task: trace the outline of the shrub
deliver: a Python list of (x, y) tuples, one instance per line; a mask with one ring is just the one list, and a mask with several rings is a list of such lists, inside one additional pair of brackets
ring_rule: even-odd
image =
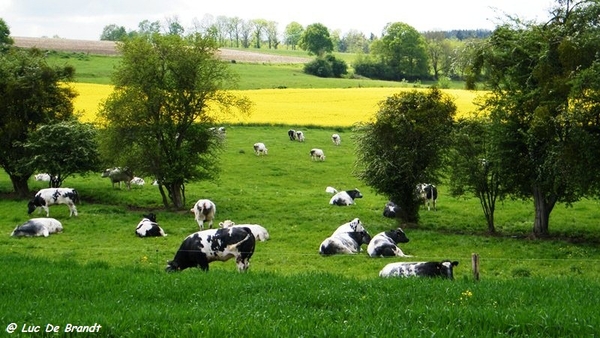
[(347, 73), (347, 67), (346, 63), (342, 60), (338, 60), (332, 55), (325, 55), (327, 56), (317, 58), (309, 63), (305, 64), (304, 69), (305, 73), (321, 77), (334, 77), (338, 78)]

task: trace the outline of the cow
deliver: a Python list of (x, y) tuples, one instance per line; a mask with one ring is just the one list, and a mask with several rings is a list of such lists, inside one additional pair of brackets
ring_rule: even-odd
[(304, 133), (301, 131), (296, 131), (296, 139), (300, 142), (304, 142), (305, 140)]
[(139, 185), (139, 186), (143, 186), (145, 183), (144, 179), (139, 177), (133, 177), (130, 182), (130, 184)]
[(438, 196), (438, 192), (436, 186), (432, 184), (421, 183), (417, 185), (417, 189), (419, 196), (427, 207), (429, 212), (431, 210), (431, 206), (433, 206), (435, 212), (437, 210), (436, 205), (437, 198)]
[(324, 256), (336, 254), (355, 254), (360, 252), (362, 244), (368, 244), (372, 239), (357, 217), (350, 222), (340, 225), (333, 234), (322, 242), (320, 246), (319, 253)]
[(266, 155), (268, 154), (268, 150), (265, 145), (266, 144), (262, 143), (258, 142), (253, 145), (254, 151), (257, 156), (260, 155)]
[(46, 188), (38, 191), (35, 195), (33, 199), (28, 202), (28, 214), (32, 213), (39, 207), (46, 211), (46, 217), (49, 217), (49, 206), (56, 204), (66, 204), (70, 210), (70, 217), (73, 215), (77, 216), (78, 215), (75, 203), (79, 203), (79, 196), (76, 190), (72, 188)]
[(140, 237), (150, 237), (167, 236), (163, 229), (159, 226), (156, 219), (156, 215), (154, 213), (150, 213), (146, 215), (143, 215), (143, 219), (139, 222), (136, 228), (135, 233)]
[(51, 180), (51, 175), (50, 175), (46, 173), (39, 173), (34, 176), (34, 177), (36, 181), (50, 182)]
[(289, 129), (288, 132), (288, 136), (291, 141), (295, 141), (296, 139), (296, 131), (292, 129)]
[(131, 181), (134, 177), (130, 170), (127, 168), (116, 167), (112, 168), (109, 168), (104, 171), (101, 176), (102, 178), (106, 178), (106, 177), (110, 178), (113, 188), (115, 187), (115, 183), (118, 183), (120, 190), (121, 186), (121, 182), (124, 182), (129, 190), (131, 187)]
[(392, 218), (396, 218), (397, 214), (397, 213), (400, 209), (400, 207), (398, 205), (391, 201), (388, 201), (385, 206), (383, 212), (383, 216), (385, 217)]
[(334, 145), (339, 146), (341, 142), (341, 138), (339, 134), (335, 133), (336, 134), (333, 134), (331, 138), (332, 138), (332, 143), (333, 141)]
[(397, 245), (397, 243), (407, 243), (409, 240), (401, 228), (392, 229), (392, 230), (379, 233), (372, 238), (367, 248), (367, 252), (370, 257), (391, 257), (395, 256), (402, 257), (413, 257), (410, 255), (405, 255)]
[(226, 261), (235, 256), (238, 271), (243, 272), (247, 271), (250, 259), (254, 253), (255, 247), (255, 238), (250, 229), (243, 227), (232, 227), (224, 229), (211, 229), (197, 232), (190, 235), (182, 242), (173, 260), (167, 262), (166, 272), (180, 271), (192, 267), (198, 267), (202, 270), (209, 271), (209, 263), (215, 261)]
[(445, 260), (440, 262), (435, 261), (431, 262), (399, 262), (387, 264), (379, 273), (379, 277), (410, 277), (414, 276), (421, 277), (439, 277), (453, 280), (453, 267), (459, 265), (458, 261)]
[(190, 211), (194, 213), (196, 220), (200, 228), (200, 230), (204, 230), (204, 222), (209, 222), (209, 228), (212, 228), (213, 222), (215, 216), (216, 210), (216, 205), (211, 201), (207, 199), (201, 199), (196, 202), (194, 206)]
[(41, 236), (48, 237), (50, 234), (64, 231), (61, 222), (53, 218), (32, 218), (23, 224), (16, 227), (10, 235), (14, 237), (33, 236)]
[(244, 227), (249, 228), (254, 236), (255, 236), (256, 240), (263, 241), (267, 241), (270, 237), (269, 233), (263, 226), (256, 224), (236, 224), (230, 220), (226, 220), (219, 223), (220, 228), (240, 227)]
[(328, 204), (340, 206), (345, 206), (355, 204), (354, 200), (357, 198), (362, 198), (363, 196), (358, 189), (343, 191), (338, 192), (335, 188), (331, 187), (327, 187), (326, 192), (335, 194), (330, 200)]
[(312, 160), (318, 160), (323, 161), (325, 160), (325, 156), (323, 151), (322, 149), (314, 148), (310, 150), (310, 155)]

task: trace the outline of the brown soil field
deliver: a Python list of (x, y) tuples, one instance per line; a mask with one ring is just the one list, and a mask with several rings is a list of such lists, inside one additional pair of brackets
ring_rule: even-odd
[[(102, 55), (118, 55), (115, 46), (115, 42), (109, 41), (76, 40), (72, 39), (47, 38), (13, 37), (15, 47), (30, 48), (34, 47), (44, 50), (49, 50), (73, 52), (78, 52)], [(293, 57), (273, 55), (246, 51), (222, 48), (219, 52), (220, 58), (228, 61), (260, 63), (305, 63), (311, 60), (307, 57)]]

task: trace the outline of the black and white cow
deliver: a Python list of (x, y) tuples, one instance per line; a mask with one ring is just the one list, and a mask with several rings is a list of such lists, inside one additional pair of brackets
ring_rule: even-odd
[(401, 228), (392, 229), (392, 230), (379, 233), (373, 237), (367, 248), (368, 255), (371, 257), (391, 257), (395, 256), (402, 257), (413, 257), (410, 255), (405, 255), (397, 245), (399, 243), (407, 243), (409, 240)]
[(301, 131), (296, 131), (296, 137), (297, 141), (302, 142), (306, 141), (305, 140), (305, 137), (303, 132)]
[(16, 227), (10, 235), (14, 237), (33, 236), (41, 236), (48, 237), (50, 234), (64, 231), (61, 222), (53, 218), (32, 218), (23, 224)]
[(333, 145), (339, 146), (341, 142), (341, 138), (339, 134), (336, 133), (332, 135), (332, 142), (335, 144)]
[(325, 159), (324, 151), (321, 149), (318, 148), (314, 148), (310, 150), (310, 155), (312, 160), (317, 160), (324, 161)]
[(410, 277), (414, 276), (421, 277), (438, 277), (450, 279), (453, 279), (453, 267), (458, 265), (459, 261), (453, 261), (445, 260), (440, 262), (399, 262), (387, 264), (379, 273), (379, 277)]
[(195, 217), (200, 229), (204, 231), (204, 222), (209, 222), (209, 228), (212, 228), (213, 222), (215, 216), (216, 210), (216, 206), (211, 200), (205, 199), (199, 199), (190, 211), (194, 213)]
[(391, 218), (395, 218), (397, 217), (397, 213), (400, 209), (400, 207), (398, 205), (391, 201), (388, 201), (385, 206), (383, 212), (383, 216), (386, 217)]
[(355, 254), (360, 252), (361, 246), (363, 244), (369, 244), (371, 238), (367, 231), (363, 226), (359, 219), (355, 218), (350, 222), (340, 225), (333, 234), (322, 242), (320, 246), (319, 253), (322, 255), (345, 254)]
[(427, 207), (429, 212), (432, 206), (436, 211), (436, 202), (438, 197), (438, 193), (436, 185), (424, 183), (417, 184), (417, 190), (421, 199), (422, 199), (424, 203)]
[(49, 206), (56, 204), (67, 204), (70, 210), (70, 216), (74, 215), (78, 215), (75, 203), (79, 201), (79, 196), (76, 190), (72, 188), (46, 188), (38, 191), (35, 195), (33, 199), (28, 202), (28, 214), (32, 213), (39, 207), (46, 211), (46, 217), (49, 217)]
[(168, 262), (166, 269), (167, 272), (178, 271), (193, 267), (198, 267), (202, 270), (209, 271), (209, 263), (215, 261), (226, 261), (235, 256), (238, 271), (243, 272), (247, 270), (249, 266), (249, 262), (255, 250), (255, 238), (250, 229), (242, 227), (232, 227), (225, 229), (211, 229), (197, 232), (190, 235), (184, 239), (173, 260)]
[(150, 237), (167, 236), (163, 229), (159, 226), (156, 219), (156, 215), (153, 213), (149, 213), (151, 214), (144, 215), (142, 220), (138, 224), (135, 231), (139, 237)]
[(121, 188), (121, 182), (124, 182), (128, 189), (132, 188), (131, 187), (131, 182), (134, 177), (132, 173), (128, 168), (115, 167), (113, 168), (109, 168), (104, 171), (101, 176), (102, 178), (106, 178), (106, 177), (110, 178), (113, 188), (115, 187), (115, 183), (118, 183), (119, 189)]
[(254, 151), (257, 156), (262, 155), (266, 155), (268, 154), (268, 150), (265, 145), (264, 143), (258, 142), (253, 145)]
[(295, 141), (296, 139), (296, 131), (292, 129), (289, 129), (288, 132), (288, 136), (291, 141)]
[(331, 187), (327, 187), (326, 192), (335, 194), (330, 200), (328, 204), (340, 206), (345, 206), (355, 204), (354, 199), (358, 198), (362, 198), (363, 196), (358, 189), (343, 191), (338, 192), (335, 188)]

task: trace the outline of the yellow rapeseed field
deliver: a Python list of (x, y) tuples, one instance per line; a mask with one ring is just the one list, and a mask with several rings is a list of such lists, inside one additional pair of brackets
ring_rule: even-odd
[[(223, 119), (221, 123), (264, 123), (298, 125), (349, 126), (357, 122), (367, 121), (373, 117), (378, 110), (378, 104), (386, 98), (403, 90), (414, 90), (411, 88), (350, 88), (346, 89), (275, 89), (236, 91), (236, 94), (248, 97), (255, 104), (250, 116), (228, 116)], [(93, 121), (98, 110), (100, 102), (108, 97), (114, 87), (108, 85), (103, 85), (75, 83), (74, 88), (80, 94), (74, 102), (76, 111), (83, 111), (82, 121)], [(473, 102), (479, 92), (460, 90), (443, 90), (454, 99), (458, 109), (458, 117), (467, 115), (473, 112), (476, 108)]]

